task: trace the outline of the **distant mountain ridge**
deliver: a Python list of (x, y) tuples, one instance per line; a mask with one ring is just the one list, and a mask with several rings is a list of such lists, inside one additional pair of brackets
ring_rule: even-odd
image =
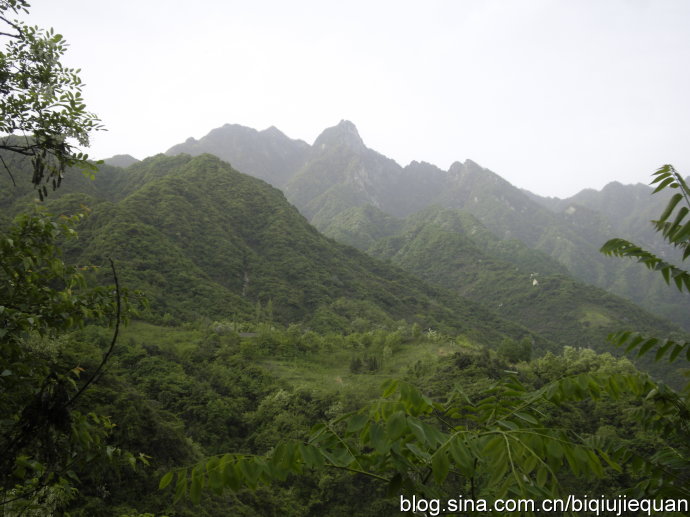
[(126, 168), (140, 161), (132, 156), (128, 154), (119, 154), (103, 160), (105, 164), (116, 167)]
[(244, 173), (260, 178), (279, 188), (283, 186), (293, 176), (303, 163), (310, 146), (301, 140), (292, 140), (274, 126), (261, 131), (235, 124), (226, 124), (221, 127), (213, 130), (198, 141), (191, 137), (183, 143), (174, 146), (164, 153), (170, 157), (182, 153), (196, 156), (207, 153), (215, 155)]
[(367, 223), (370, 236), (362, 236), (342, 224), (354, 208), (370, 206), (389, 216), (404, 218), (433, 206), (462, 210), (474, 216), (500, 239), (516, 239), (537, 250), (543, 251), (563, 265), (576, 278), (611, 291), (668, 317), (690, 329), (690, 299), (678, 293), (671, 293), (659, 277), (629, 262), (607, 258), (599, 253), (600, 246), (610, 238), (622, 236), (664, 254), (672, 255), (674, 251), (663, 247), (647, 221), (660, 213), (659, 207), (665, 203), (666, 195), (651, 196), (651, 188), (642, 185), (628, 186), (612, 183), (599, 192), (586, 190), (566, 200), (543, 198), (515, 187), (495, 173), (470, 160), (453, 163), (446, 172), (432, 164), (414, 161), (404, 167), (366, 146), (352, 121), (342, 120), (339, 124), (323, 131), (311, 146), (302, 141), (290, 139), (274, 128), (259, 131), (235, 125), (227, 125), (212, 131), (200, 140), (191, 139), (168, 150), (166, 154), (209, 152), (227, 160), (242, 171), (263, 179), (284, 191), (286, 196), (314, 226), (329, 235), (366, 249), (374, 235), (383, 233)]

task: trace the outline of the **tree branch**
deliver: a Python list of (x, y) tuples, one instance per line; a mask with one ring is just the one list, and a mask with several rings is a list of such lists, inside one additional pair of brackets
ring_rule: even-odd
[(0, 16), (0, 20), (4, 21), (6, 23), (16, 30), (18, 31), (19, 35), (16, 35), (1, 33), (0, 34), (6, 35), (12, 37), (18, 38), (22, 36), (23, 32), (21, 26), (18, 25), (13, 22), (9, 21), (8, 19), (3, 16)]
[(109, 347), (107, 351), (104, 355), (101, 362), (92, 376), (86, 381), (75, 395), (66, 403), (65, 407), (72, 405), (99, 376), (103, 368), (108, 361), (114, 349), (118, 337), (121, 318), (121, 298), (119, 282), (113, 260), (109, 258), (115, 284), (116, 296), (116, 317), (114, 333)]
[(0, 161), (2, 161), (2, 163), (5, 169), (9, 175), (12, 181), (14, 187), (16, 187), (16, 183), (11, 171), (9, 167), (6, 163), (1, 154), (0, 156)]

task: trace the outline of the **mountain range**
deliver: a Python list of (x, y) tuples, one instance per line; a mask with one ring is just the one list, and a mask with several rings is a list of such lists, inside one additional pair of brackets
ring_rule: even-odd
[[(198, 140), (190, 139), (167, 150), (167, 155), (212, 153), (235, 165), (239, 170), (263, 179), (284, 191), (286, 196), (314, 226), (327, 235), (366, 251), (380, 237), (389, 237), (394, 228), (401, 228), (405, 218), (431, 207), (440, 207), (472, 215), (496, 237), (503, 241), (517, 241), (552, 258), (574, 277), (629, 299), (690, 329), (689, 297), (670, 291), (657, 274), (644, 270), (634, 263), (607, 258), (598, 251), (601, 245), (613, 236), (627, 238), (665, 257), (678, 258), (674, 250), (663, 243), (648, 222), (662, 211), (669, 195), (651, 195), (653, 188), (643, 185), (608, 184), (602, 191), (586, 190), (568, 199), (544, 198), (515, 187), (495, 173), (470, 160), (454, 163), (445, 171), (429, 163), (413, 161), (405, 167), (367, 147), (351, 122), (343, 120), (335, 126), (324, 130), (311, 146), (300, 140), (292, 140), (275, 128), (259, 131), (236, 125), (224, 125)], [(362, 207), (372, 207), (364, 211), (351, 211)], [(510, 262), (514, 259), (508, 254), (505, 259)]]
[[(298, 322), (320, 332), (352, 330), (352, 324), (395, 328), (397, 321), (417, 322), (420, 326), (466, 336), (476, 342), (488, 344), (507, 337), (518, 340), (529, 336), (540, 350), (554, 349), (555, 344), (524, 327), (499, 316), (483, 306), (427, 283), (401, 269), (321, 235), (284, 197), (281, 192), (263, 181), (237, 172), (228, 164), (211, 155), (166, 157), (160, 154), (124, 169), (104, 166), (93, 182), (75, 173), (44, 203), (47, 210), (55, 214), (89, 210), (76, 241), (65, 243), (66, 254), (71, 263), (105, 265), (108, 256), (116, 262), (123, 285), (142, 290), (151, 301), (153, 319), (182, 322), (202, 317), (243, 321), (257, 319), (287, 324)], [(33, 202), (33, 191), (28, 187), (11, 188), (9, 178), (2, 178), (0, 204), (8, 214), (27, 210)], [(104, 272), (101, 282), (110, 281)]]
[[(492, 172), (468, 160), (443, 171), (429, 164), (414, 162), (405, 168), (365, 146), (352, 123), (343, 122), (323, 133), (312, 146), (290, 139), (274, 128), (261, 132), (238, 126), (223, 126), (208, 140), (188, 141), (163, 154), (140, 161), (125, 156), (109, 163), (124, 163), (125, 167), (103, 165), (93, 181), (71, 170), (59, 190), (49, 194), (45, 207), (55, 214), (87, 210), (91, 213), (79, 227), (79, 241), (65, 243), (67, 258), (75, 264), (107, 264), (107, 256), (115, 259), (123, 285), (143, 290), (151, 302), (151, 312), (143, 317), (160, 322), (184, 322), (202, 318), (299, 324), (320, 332), (350, 332), (356, 327), (395, 329), (402, 320), (493, 347), (507, 341), (531, 341), (534, 354), (557, 351), (564, 345), (610, 350), (606, 335), (625, 328), (667, 334), (679, 334), (677, 326), (577, 277), (591, 264), (606, 278), (606, 269), (625, 268), (621, 260), (605, 263), (591, 234), (603, 239), (609, 228), (607, 212), (597, 210), (598, 193), (583, 193), (579, 203), (541, 198), (517, 189)], [(0, 177), (0, 225), (33, 204), (34, 193), (28, 185), (13, 186), (8, 176)], [(9, 155), (5, 161), (20, 175), (30, 173), (30, 162)], [(650, 213), (656, 209), (639, 194), (639, 205)], [(634, 227), (636, 220), (630, 215), (617, 230)], [(244, 174), (226, 160), (252, 169), (253, 175)], [(98, 281), (109, 282), (105, 267)], [(282, 182), (282, 191), (266, 181)], [(210, 153), (212, 143), (223, 159)], [(281, 156), (290, 157), (281, 171)]]

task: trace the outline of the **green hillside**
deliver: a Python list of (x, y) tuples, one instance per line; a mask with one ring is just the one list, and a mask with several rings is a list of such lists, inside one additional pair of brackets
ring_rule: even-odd
[[(656, 329), (670, 332), (675, 328), (667, 322), (646, 312), (629, 302), (600, 289), (577, 281), (549, 267), (548, 259), (544, 261), (545, 267), (540, 268), (538, 260), (524, 261), (521, 265), (498, 252), (480, 248), (477, 242), (491, 243), (491, 239), (477, 239), (466, 230), (467, 217), (457, 211), (437, 210), (410, 217), (403, 230), (397, 235), (383, 240), (370, 250), (373, 255), (385, 258), (430, 282), (447, 287), (464, 296), (483, 303), (508, 319), (518, 322), (549, 338), (570, 346), (592, 346), (601, 350), (608, 346), (605, 338), (608, 333), (627, 327), (633, 320), (637, 327), (650, 331)], [(522, 251), (534, 257), (537, 253), (524, 247)], [(502, 245), (506, 242), (493, 238), (494, 245)], [(475, 221), (474, 229), (481, 226)]]
[[(84, 203), (92, 210), (80, 229), (80, 239), (68, 248), (68, 259), (77, 263), (104, 264), (106, 257), (112, 257), (118, 266), (124, 284), (143, 290), (151, 300), (152, 318), (182, 321), (199, 317), (271, 320), (282, 323), (303, 322), (316, 330), (349, 330), (355, 320), (369, 326), (392, 325), (401, 318), (426, 328), (435, 328), (464, 334), (480, 343), (495, 343), (507, 335), (517, 339), (531, 334), (526, 328), (503, 320), (482, 306), (429, 285), (409, 274), (323, 236), (286, 200), (281, 192), (262, 181), (239, 173), (214, 156), (157, 156), (122, 170), (102, 171), (113, 176), (88, 183), (89, 194), (77, 193), (79, 184), (53, 194), (46, 207), (57, 212), (74, 210)], [(534, 335), (540, 349), (555, 347), (546, 340)]]
[[(690, 187), (671, 164), (656, 170), (653, 202), (648, 187), (611, 184), (600, 192), (586, 190), (568, 200), (546, 199), (518, 189), (493, 172), (468, 159), (444, 169), (417, 160), (404, 167), (367, 146), (347, 119), (323, 131), (312, 145), (288, 137), (273, 126), (261, 131), (230, 123), (141, 161), (125, 153), (95, 163), (84, 151), (109, 122), (90, 111), (82, 94), (81, 71), (62, 62), (69, 46), (62, 34), (32, 25), (29, 0), (0, 0), (0, 23), (5, 44), (0, 53), (0, 389), (0, 517), (306, 517), (614, 515), (690, 516), (690, 355), (690, 333), (603, 288), (621, 292), (686, 325), (690, 286)], [(192, 76), (163, 85), (175, 99), (162, 104), (177, 120), (164, 127), (154, 109), (137, 109), (129, 93), (151, 102), (165, 101), (160, 85), (147, 83), (135, 58), (126, 59), (133, 82), (107, 110), (108, 91), (95, 92), (105, 113), (133, 111), (130, 122), (147, 131), (139, 150), (167, 132), (195, 126), (209, 112), (263, 117), (275, 111), (309, 120), (298, 96), (310, 60), (327, 83), (314, 82), (309, 104), (326, 114), (339, 104), (338, 86), (346, 86), (350, 104), (363, 92), (374, 98), (382, 91), (373, 73), (336, 73), (342, 63), (363, 53), (340, 29), (359, 34), (383, 13), (398, 32), (415, 39), (399, 9), (378, 10), (343, 4), (339, 13), (291, 3), (273, 19), (239, 5), (224, 13), (205, 5), (181, 21), (184, 27), (211, 37), (219, 27), (226, 42), (198, 39), (194, 56), (174, 55), (187, 68), (204, 53), (227, 77), (197, 65)], [(399, 66), (393, 32), (386, 34), (358, 58), (358, 71)], [(179, 72), (166, 62), (170, 42), (162, 34), (153, 46), (156, 71)], [(153, 25), (175, 27), (174, 17), (139, 8), (150, 40)], [(89, 19), (84, 2), (61, 9), (71, 22)], [(94, 47), (112, 81), (124, 76), (117, 63)], [(408, 125), (429, 135), (437, 115), (431, 104), (424, 107), (424, 124)], [(137, 136), (118, 119), (110, 129), (115, 139)], [(459, 120), (481, 137), (484, 132), (466, 108)], [(306, 17), (317, 32), (295, 34), (293, 20)], [(409, 83), (402, 118), (416, 108), (414, 85)], [(441, 19), (416, 8), (415, 28)], [(464, 59), (465, 83), (483, 75)], [(454, 41), (440, 32), (432, 43), (454, 49)], [(117, 13), (100, 6), (97, 13), (106, 25)], [(413, 65), (416, 58), (440, 55), (413, 51), (402, 60)], [(669, 201), (653, 228), (639, 229)], [(208, 94), (207, 85), (221, 86), (229, 95)], [(274, 87), (290, 87), (287, 104)], [(478, 10), (468, 21), (492, 21)], [(300, 48), (285, 46), (286, 36), (295, 36)], [(480, 106), (481, 95), (462, 98)], [(505, 111), (493, 100), (488, 111)]]
[[(624, 185), (613, 181), (600, 191), (586, 189), (567, 199), (552, 199), (531, 195), (536, 201), (552, 210), (561, 217), (577, 224), (579, 231), (586, 237), (600, 236), (594, 221), (604, 219), (611, 229), (606, 233), (633, 241), (679, 265), (683, 260), (679, 250), (665, 242), (650, 223), (660, 215), (668, 201), (669, 193), (663, 191), (652, 196), (653, 188), (647, 185)], [(634, 301), (645, 308), (666, 316), (690, 330), (690, 321), (687, 316), (690, 306), (690, 297), (686, 294), (669, 290), (661, 278), (646, 270), (640, 270), (635, 263), (613, 261), (608, 264), (607, 273), (597, 285)]]
[(359, 228), (357, 240), (345, 228), (356, 224), (357, 210), (370, 205), (390, 216), (404, 217), (433, 206), (462, 210), (473, 215), (495, 235), (504, 240), (517, 239), (531, 248), (544, 252), (567, 268), (568, 273), (578, 279), (625, 297), (655, 313), (671, 319), (690, 330), (687, 314), (690, 304), (688, 297), (675, 293), (669, 295), (662, 280), (651, 272), (638, 270), (633, 264), (622, 264), (602, 256), (598, 249), (610, 238), (620, 236), (645, 244), (667, 256), (673, 256), (673, 251), (659, 241), (648, 223), (664, 202), (664, 193), (651, 201), (650, 189), (642, 185), (626, 186), (613, 183), (600, 192), (587, 190), (566, 200), (545, 199), (515, 187), (492, 171), (470, 160), (455, 163), (446, 171), (428, 163), (414, 161), (405, 167), (367, 147), (351, 122), (345, 120), (323, 131), (312, 146), (280, 135), (227, 125), (213, 131), (199, 141), (191, 140), (170, 149), (167, 154), (209, 152), (220, 156), (244, 172), (262, 178), (283, 189), (287, 197), (317, 229), (334, 238), (364, 249), (371, 243), (363, 228)]
[[(400, 221), (368, 207), (357, 208), (338, 219), (353, 240), (363, 231), (360, 245), (373, 242), (368, 251), (394, 263), (385, 262), (321, 235), (285, 198), (280, 191), (210, 155), (168, 157), (160, 155), (122, 169), (104, 168), (94, 182), (70, 171), (64, 187), (50, 194), (45, 208), (57, 214), (90, 208), (90, 213), (79, 226), (79, 240), (64, 243), (69, 263), (105, 265), (108, 256), (116, 261), (122, 286), (144, 290), (151, 300), (151, 311), (123, 331), (105, 374), (74, 409), (108, 414), (116, 424), (108, 436), (108, 446), (151, 456), (150, 465), (132, 468), (102, 459), (78, 470), (80, 497), (55, 503), (80, 515), (133, 515), (145, 511), (178, 516), (251, 515), (346, 515), (356, 501), (368, 503), (363, 515), (390, 514), (396, 507), (378, 481), (338, 472), (324, 474), (307, 469), (268, 487), (240, 487), (231, 494), (207, 493), (198, 505), (172, 502), (172, 494), (157, 490), (158, 481), (172, 469), (183, 469), (209, 455), (230, 452), (248, 457), (275, 453), (274, 445), (285, 439), (306, 440), (314, 423), (335, 420), (374, 403), (382, 380), (400, 377), (420, 387), (439, 407), (457, 395), (467, 409), (488, 404), (509, 412), (516, 392), (493, 392), (499, 385), (538, 393), (548, 383), (590, 372), (618, 377), (636, 374), (630, 363), (578, 347), (599, 345), (602, 333), (619, 325), (664, 332), (672, 328), (629, 304), (565, 277), (561, 264), (515, 240), (496, 239), (475, 217), (457, 210), (430, 209)], [(568, 402), (540, 400), (534, 415), (585, 440), (610, 440), (636, 450), (648, 450), (655, 442), (632, 413), (640, 402), (628, 396), (614, 401), (607, 398)], [(42, 347), (59, 349), (58, 368), (94, 372), (110, 339), (109, 330), (91, 325), (62, 335), (58, 344), (28, 341), (33, 358), (52, 362)], [(564, 489), (590, 493), (604, 482), (615, 490), (640, 481), (642, 473), (626, 477), (604, 470), (597, 480), (561, 475), (558, 481)], [(3, 183), (3, 215), (31, 207), (32, 190)], [(90, 280), (110, 282), (105, 270)]]
[[(544, 253), (531, 249), (518, 240), (499, 239), (473, 216), (459, 210), (431, 208), (402, 220), (387, 217), (372, 207), (353, 209), (334, 221), (329, 230), (352, 244), (362, 246), (370, 255), (387, 260), (433, 284), (441, 286), (483, 305), (507, 319), (524, 326), (536, 333), (563, 345), (591, 347), (601, 351), (610, 350), (607, 334), (629, 327), (634, 322), (636, 327), (648, 331), (679, 332), (677, 328), (669, 322), (653, 315), (626, 300), (572, 278), (564, 267)], [(649, 361), (645, 366), (662, 376), (664, 371)]]

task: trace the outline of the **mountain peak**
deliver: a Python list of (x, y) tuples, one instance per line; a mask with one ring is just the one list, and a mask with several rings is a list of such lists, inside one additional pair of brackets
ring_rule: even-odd
[(360, 136), (356, 127), (352, 122), (343, 119), (335, 126), (325, 129), (319, 136), (314, 143), (314, 148), (320, 148), (328, 146), (345, 145), (353, 149), (361, 149), (365, 148), (363, 141)]
[(135, 163), (141, 161), (137, 159), (128, 154), (119, 154), (113, 156), (109, 158), (104, 159), (104, 163), (108, 165), (119, 167), (126, 168)]
[(283, 132), (276, 127), (276, 126), (273, 125), (259, 132), (262, 134), (275, 137), (286, 139), (288, 138)]
[(459, 176), (457, 177), (465, 176), (469, 174), (485, 173), (489, 173), (489, 171), (475, 162), (467, 158), (464, 163), (459, 161), (456, 161), (452, 163), (448, 171), (451, 176)]

